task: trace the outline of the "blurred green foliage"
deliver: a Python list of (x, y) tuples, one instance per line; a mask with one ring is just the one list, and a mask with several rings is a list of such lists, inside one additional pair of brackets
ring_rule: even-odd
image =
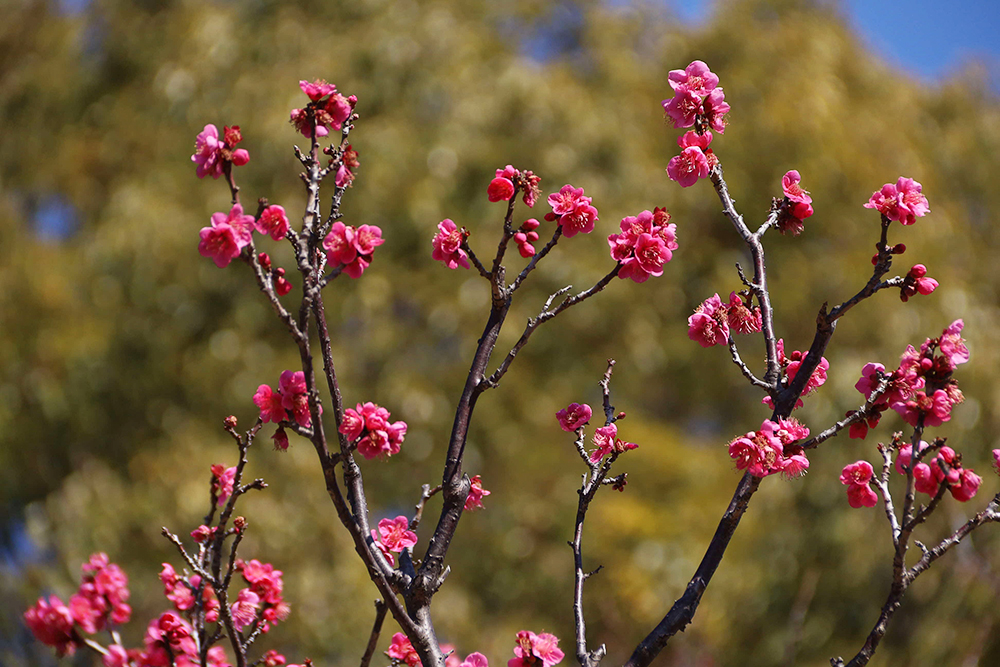
[[(981, 77), (971, 70), (935, 88), (920, 85), (874, 59), (828, 4), (798, 0), (744, 0), (721, 3), (714, 21), (694, 31), (654, 6), (619, 7), (593, 0), (557, 3), (460, 1), (228, 2), (94, 0), (84, 4), (7, 0), (0, 29), (0, 508), (3, 515), (0, 664), (49, 664), (51, 651), (30, 641), (19, 615), (43, 590), (69, 596), (88, 553), (104, 550), (131, 575), (135, 618), (125, 637), (136, 646), (146, 621), (166, 607), (156, 575), (163, 560), (178, 561), (158, 532), (192, 530), (206, 509), (209, 464), (235, 459), (220, 423), (231, 412), (247, 427), (256, 415), (250, 396), (298, 361), (294, 348), (240, 263), (222, 271), (196, 253), (197, 230), (229, 202), (224, 183), (197, 181), (189, 155), (204, 124), (240, 124), (252, 161), (237, 172), (246, 202), (262, 195), (294, 212), (304, 203), (287, 111), (303, 103), (297, 80), (325, 78), (359, 99), (360, 120), (351, 138), (363, 165), (343, 204), (346, 223), (380, 225), (387, 240), (361, 281), (339, 280), (326, 291), (345, 401), (375, 400), (411, 425), (401, 456), (363, 465), (374, 519), (410, 512), (421, 483), (438, 481), (452, 414), (488, 305), (486, 284), (470, 272), (450, 272), (430, 259), (430, 238), (444, 216), (470, 228), (474, 247), (490, 253), (503, 212), (484, 195), (492, 170), (508, 163), (541, 174), (546, 194), (567, 182), (585, 188), (602, 214), (597, 233), (561, 243), (520, 294), (498, 349), (509, 347), (548, 294), (567, 284), (584, 289), (611, 267), (604, 238), (623, 215), (667, 205), (678, 225), (681, 248), (662, 276), (641, 286), (616, 280), (604, 294), (539, 329), (500, 387), (479, 402), (465, 468), (493, 491), (485, 511), (466, 516), (448, 558), (454, 572), (434, 604), (438, 632), (464, 655), (477, 649), (501, 666), (519, 628), (554, 631), (572, 651), (570, 534), (582, 465), (552, 415), (571, 401), (599, 402), (597, 383), (608, 357), (619, 359), (612, 387), (624, 437), (641, 445), (619, 463), (631, 473), (625, 494), (601, 494), (586, 527), (585, 563), (606, 566), (585, 590), (590, 642), (607, 642), (611, 661), (622, 660), (683, 590), (738, 479), (722, 445), (769, 415), (721, 349), (704, 350), (686, 338), (686, 317), (705, 297), (739, 288), (733, 264), (747, 258), (707, 181), (682, 191), (663, 172), (679, 133), (661, 119), (668, 71), (701, 58), (720, 76), (732, 109), (728, 131), (713, 142), (740, 210), (753, 225), (762, 220), (786, 170), (798, 168), (817, 208), (802, 236), (765, 239), (778, 329), (790, 349), (807, 348), (819, 304), (844, 300), (866, 281), (879, 223), (861, 204), (884, 183), (905, 174), (922, 182), (933, 213), (889, 238), (909, 247), (898, 272), (922, 261), (942, 287), (904, 305), (885, 292), (845, 317), (829, 350), (830, 380), (798, 415), (816, 431), (861, 402), (853, 386), (866, 360), (894, 364), (901, 351), (963, 316), (973, 359), (957, 375), (968, 398), (941, 434), (986, 478), (979, 498), (964, 507), (949, 501), (926, 527), (926, 542), (941, 538), (998, 490), (987, 460), (1000, 435), (998, 240), (1000, 114)], [(815, 665), (858, 650), (888, 592), (889, 537), (881, 511), (849, 511), (837, 476), (843, 465), (862, 457), (876, 462), (874, 443), (902, 425), (891, 413), (868, 442), (835, 440), (816, 451), (806, 479), (764, 482), (689, 630), (672, 640), (659, 665)], [(241, 507), (252, 525), (242, 551), (282, 568), (293, 615), (264, 640), (296, 661), (310, 655), (318, 665), (352, 665), (364, 650), (375, 594), (332, 511), (310, 446), (296, 438), (288, 454), (254, 450), (249, 471), (271, 485)], [(999, 664), (996, 531), (986, 527), (917, 582), (879, 650), (880, 665)], [(287, 247), (263, 244), (279, 265), (291, 266)], [(743, 358), (760, 364), (760, 341), (745, 341)]]

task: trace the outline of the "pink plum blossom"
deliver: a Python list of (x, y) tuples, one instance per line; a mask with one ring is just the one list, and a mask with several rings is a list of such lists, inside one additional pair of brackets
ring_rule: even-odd
[(255, 223), (255, 227), (258, 232), (269, 236), (276, 241), (283, 239), (287, 234), (290, 224), (283, 207), (278, 205), (270, 205), (262, 212), (260, 217)]
[(492, 180), (488, 187), (488, 198), (490, 202), (508, 201), (514, 194), (515, 190), (513, 182), (507, 178), (497, 177)]
[(238, 631), (242, 632), (243, 629), (251, 625), (256, 617), (260, 601), (260, 597), (249, 589), (242, 589), (238, 595), (237, 601), (231, 606), (230, 610), (234, 625)]
[(588, 423), (592, 415), (592, 410), (589, 405), (585, 404), (571, 403), (570, 405), (556, 413), (556, 417), (562, 430), (569, 432), (573, 432), (584, 425)]
[(762, 326), (762, 314), (758, 307), (749, 308), (736, 292), (731, 292), (729, 302), (726, 306), (726, 318), (731, 331), (738, 334), (749, 334), (759, 332)]
[(726, 344), (729, 336), (729, 326), (725, 308), (717, 292), (697, 307), (693, 315), (688, 318), (689, 329), (688, 334), (689, 338), (697, 342), (703, 347), (709, 347), (721, 344)]
[(39, 598), (36, 604), (25, 612), (23, 617), (27, 626), (38, 640), (47, 645), (55, 647), (58, 655), (72, 655), (78, 647), (82, 645), (73, 629), (74, 620), (68, 607), (55, 595), (51, 595), (48, 599)]
[(287, 419), (287, 414), (282, 404), (282, 397), (280, 393), (273, 390), (269, 385), (261, 384), (253, 397), (253, 402), (260, 410), (260, 418), (263, 423), (272, 422), (276, 424)]
[(877, 494), (871, 489), (869, 485), (874, 473), (872, 466), (866, 461), (860, 460), (844, 467), (840, 477), (841, 483), (849, 486), (847, 491), (849, 504), (852, 508), (869, 507), (874, 507), (878, 499)]
[(471, 478), (470, 492), (465, 502), (464, 507), (464, 511), (472, 511), (478, 509), (483, 509), (482, 499), (487, 496), (491, 495), (490, 491), (482, 487), (481, 475), (476, 475)]
[(213, 260), (219, 268), (226, 268), (232, 260), (240, 255), (241, 247), (237, 241), (235, 231), (227, 224), (217, 225), (200, 229), (200, 242), (198, 248), (200, 254)]
[(217, 502), (218, 506), (223, 506), (232, 494), (234, 487), (235, 476), (237, 469), (236, 467), (225, 468), (222, 464), (213, 464), (211, 470), (213, 475), (212, 488), (213, 492), (217, 497)]
[(699, 179), (708, 177), (710, 170), (709, 164), (706, 156), (702, 149), (696, 146), (691, 146), (683, 150), (680, 155), (674, 157), (668, 162), (667, 172), (669, 177), (683, 187), (689, 187), (695, 184)]
[(668, 75), (668, 82), (673, 90), (687, 90), (701, 96), (706, 95), (718, 85), (719, 77), (711, 71), (703, 61), (695, 60), (683, 70), (671, 70)]
[(444, 262), (449, 269), (456, 269), (459, 265), (466, 269), (470, 268), (466, 252), (461, 248), (463, 234), (451, 219), (446, 219), (438, 224), (438, 232), (432, 240), (433, 248), (432, 259)]
[(404, 516), (399, 516), (394, 519), (383, 519), (378, 522), (378, 530), (382, 543), (391, 551), (398, 553), (416, 544), (418, 539), (416, 533), (408, 529), (408, 519)]
[(593, 464), (614, 451), (614, 442), (617, 436), (617, 426), (613, 423), (603, 427), (597, 428), (593, 436), (593, 443), (596, 447), (595, 451), (589, 456)]
[(662, 105), (666, 116), (670, 118), (676, 128), (685, 128), (693, 126), (698, 115), (704, 113), (703, 102), (703, 97), (689, 90), (683, 89), (675, 91), (674, 97), (668, 100), (663, 100)]
[(898, 201), (897, 206), (899, 214), (899, 220), (902, 225), (911, 225), (915, 223), (915, 218), (924, 216), (930, 211), (927, 199), (921, 192), (922, 188), (921, 184), (909, 178), (901, 177), (897, 180), (896, 187), (898, 194)]
[(801, 178), (798, 170), (790, 170), (782, 177), (782, 188), (785, 196), (789, 201), (810, 204), (812, 201), (811, 196), (799, 185)]
[(703, 102), (703, 111), (706, 121), (711, 129), (723, 135), (725, 128), (725, 116), (731, 109), (730, 105), (724, 101), (724, 93), (722, 87), (717, 87), (710, 92), (705, 98)]
[(398, 632), (393, 635), (391, 644), (388, 650), (384, 654), (396, 661), (403, 662), (409, 667), (415, 667), (421, 664), (420, 658), (408, 638), (402, 632)]
[(564, 657), (563, 651), (558, 648), (558, 638), (551, 634), (545, 633), (536, 634), (529, 631), (521, 631), (517, 634), (514, 652), (516, 657), (508, 661), (508, 667), (551, 667), (562, 661)]
[(961, 338), (961, 332), (964, 326), (964, 320), (958, 319), (947, 327), (940, 338), (939, 350), (947, 361), (952, 369), (961, 364), (968, 362), (970, 354), (963, 338)]

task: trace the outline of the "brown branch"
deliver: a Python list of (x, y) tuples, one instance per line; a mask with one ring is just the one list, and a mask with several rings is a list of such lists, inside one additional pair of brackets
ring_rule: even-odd
[(383, 622), (386, 615), (387, 608), (385, 603), (381, 600), (375, 600), (376, 615), (365, 652), (361, 659), (360, 667), (368, 667), (376, 649)]

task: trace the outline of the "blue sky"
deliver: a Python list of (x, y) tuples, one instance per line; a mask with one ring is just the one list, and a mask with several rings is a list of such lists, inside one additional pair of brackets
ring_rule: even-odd
[[(919, 79), (930, 83), (943, 81), (964, 63), (973, 60), (980, 60), (987, 68), (994, 90), (1000, 90), (1000, 0), (841, 0), (840, 4), (852, 26), (871, 49), (889, 63), (903, 69)], [(667, 0), (680, 17), (693, 23), (699, 23), (709, 15), (716, 0)]]

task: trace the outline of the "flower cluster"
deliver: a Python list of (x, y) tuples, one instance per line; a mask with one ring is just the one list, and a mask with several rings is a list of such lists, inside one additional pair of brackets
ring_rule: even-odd
[(392, 552), (399, 553), (408, 548), (416, 545), (418, 538), (415, 532), (409, 529), (408, 519), (404, 516), (398, 516), (394, 519), (383, 519), (379, 521), (378, 532), (372, 528), (371, 533), (374, 544), (381, 552), (390, 565), (394, 566), (396, 562)]
[(918, 264), (913, 266), (907, 274), (901, 287), (900, 295), (901, 301), (906, 302), (911, 297), (917, 294), (928, 295), (934, 292), (939, 283), (935, 280), (926, 276), (927, 270), (923, 264)]
[(801, 178), (798, 170), (790, 170), (782, 177), (782, 187), (785, 198), (778, 203), (777, 228), (782, 234), (790, 233), (795, 237), (804, 230), (803, 220), (813, 215), (812, 200), (810, 194), (799, 185)]
[(464, 230), (460, 230), (451, 219), (445, 219), (438, 224), (438, 232), (432, 239), (433, 250), (432, 259), (444, 262), (449, 269), (456, 269), (459, 265), (466, 269), (470, 268), (467, 253), (460, 248), (466, 237)]
[(629, 278), (638, 283), (644, 282), (651, 276), (660, 277), (663, 264), (671, 260), (673, 251), (678, 249), (676, 238), (676, 225), (670, 222), (670, 215), (665, 209), (655, 208), (653, 212), (646, 210), (635, 216), (628, 216), (622, 219), (620, 225), (621, 233), (607, 236), (611, 257), (622, 265), (617, 276), (622, 279)]
[(556, 221), (561, 228), (563, 235), (569, 238), (579, 233), (590, 233), (594, 228), (594, 224), (598, 219), (598, 211), (592, 204), (592, 198), (584, 195), (584, 190), (566, 183), (558, 193), (550, 194), (547, 200), (553, 211), (545, 215), (545, 221)]
[[(272, 422), (276, 424), (285, 421), (294, 421), (303, 427), (310, 427), (312, 423), (308, 400), (308, 394), (305, 379), (304, 372), (286, 370), (281, 373), (279, 380), (279, 387), (276, 391), (267, 385), (261, 384), (252, 398), (254, 403), (260, 410), (260, 418), (263, 423)], [(322, 413), (322, 406), (318, 405), (319, 412)]]
[(299, 83), (300, 88), (312, 101), (304, 109), (293, 109), (290, 114), (290, 121), (303, 136), (312, 139), (315, 130), (315, 136), (319, 138), (328, 136), (330, 129), (339, 130), (350, 117), (357, 102), (356, 96), (345, 97), (338, 92), (335, 85), (327, 83), (323, 80), (317, 80), (311, 83), (302, 79)]
[(877, 210), (888, 220), (898, 220), (903, 225), (910, 225), (915, 223), (916, 217), (921, 217), (929, 213), (929, 203), (921, 191), (922, 185), (910, 178), (900, 177), (895, 184), (887, 183), (878, 191), (874, 193), (864, 207)]
[(217, 506), (223, 506), (232, 494), (234, 489), (235, 477), (237, 469), (236, 467), (225, 468), (223, 464), (213, 464), (211, 467), (212, 476), (211, 489), (212, 496), (217, 499)]
[(253, 216), (244, 214), (242, 206), (238, 203), (233, 205), (229, 213), (216, 212), (211, 217), (211, 226), (202, 228), (200, 232), (200, 242), (198, 248), (200, 254), (213, 260), (219, 268), (224, 268), (235, 258), (239, 256), (243, 248), (250, 244), (252, 240), (252, 233), (255, 227), (255, 221)]
[(271, 564), (253, 559), (247, 562), (237, 559), (235, 566), (250, 587), (239, 594), (243, 602), (242, 611), (246, 614), (248, 607), (253, 607), (253, 613), (248, 624), (256, 622), (263, 632), (267, 632), (272, 625), (286, 619), (290, 610), (289, 605), (283, 600), (283, 590), (282, 571), (274, 569)]
[(472, 511), (478, 509), (483, 509), (482, 499), (487, 496), (491, 495), (490, 491), (482, 487), (481, 475), (476, 475), (471, 478), (470, 492), (466, 500), (464, 506), (464, 511)]
[(684, 70), (674, 70), (669, 73), (669, 82), (674, 92), (674, 97), (662, 103), (665, 114), (672, 120), (675, 128), (696, 127), (677, 140), (683, 152), (669, 161), (667, 170), (669, 177), (685, 188), (708, 176), (719, 162), (708, 147), (712, 140), (711, 129), (721, 134), (725, 131), (725, 115), (731, 108), (725, 101), (723, 89), (718, 86), (719, 79), (703, 61), (694, 61)]
[(795, 477), (803, 474), (809, 468), (809, 462), (802, 447), (795, 444), (809, 436), (809, 429), (792, 418), (775, 421), (765, 420), (759, 430), (737, 437), (728, 444), (729, 455), (736, 461), (736, 467), (758, 477), (763, 477), (781, 472), (787, 478)]
[(592, 410), (589, 405), (585, 404), (571, 403), (570, 405), (556, 413), (556, 417), (562, 430), (569, 432), (573, 432), (588, 423), (592, 415)]
[(190, 159), (197, 164), (196, 171), (198, 179), (209, 175), (216, 179), (223, 175), (226, 163), (242, 166), (249, 162), (249, 153), (244, 149), (234, 149), (242, 139), (239, 126), (225, 127), (223, 141), (219, 141), (219, 136), (216, 126), (210, 123), (197, 135), (195, 151)]
[(54, 646), (60, 656), (73, 653), (84, 642), (79, 632), (94, 634), (106, 627), (108, 623), (121, 624), (128, 622), (131, 616), (131, 607), (125, 602), (129, 597), (128, 578), (118, 565), (111, 563), (105, 553), (96, 553), (83, 565), (80, 588), (70, 599), (68, 605), (63, 603), (59, 597), (53, 595), (47, 600), (40, 598), (35, 605), (27, 610), (24, 615), (25, 622), (38, 640), (47, 645)]
[(950, 324), (938, 338), (926, 339), (918, 351), (910, 344), (902, 355), (899, 367), (889, 375), (882, 364), (868, 362), (862, 370), (862, 376), (854, 387), (869, 399), (883, 377), (888, 379), (887, 390), (876, 399), (872, 413), (867, 419), (852, 426), (851, 437), (864, 438), (869, 427), (877, 426), (879, 413), (887, 408), (894, 409), (909, 425), (939, 426), (950, 419), (951, 409), (965, 399), (951, 375), (957, 366), (969, 360), (969, 351), (960, 335), (965, 323), (960, 319)]
[(290, 227), (290, 224), (285, 211), (283, 207), (278, 205), (270, 205), (263, 210), (260, 216), (254, 223), (255, 228), (261, 235), (269, 235), (273, 240), (278, 241), (284, 238), (287, 234)]
[(159, 577), (164, 587), (164, 594), (173, 604), (176, 610), (185, 612), (193, 608), (196, 601), (195, 594), (201, 587), (202, 593), (201, 609), (205, 615), (205, 620), (210, 623), (218, 621), (220, 605), (211, 584), (206, 582), (203, 584), (200, 576), (196, 574), (185, 576), (179, 575), (169, 563), (163, 563)]
[(381, 236), (381, 229), (377, 226), (365, 224), (355, 228), (338, 221), (333, 224), (328, 234), (323, 241), (323, 246), (326, 251), (328, 264), (335, 267), (339, 267), (352, 278), (359, 278), (370, 264), (375, 248), (383, 244), (384, 240)]
[(505, 168), (496, 170), (495, 177), (490, 183), (487, 190), (489, 201), (493, 202), (504, 201), (510, 201), (519, 189), (522, 193), (522, 200), (529, 208), (534, 206), (540, 193), (539, 183), (541, 178), (529, 170), (521, 171), (516, 169), (511, 165), (507, 164)]
[[(778, 339), (777, 344), (778, 362), (784, 374), (786, 383), (791, 383), (796, 376), (798, 371), (808, 356), (809, 352), (794, 351), (785, 356), (783, 339)], [(804, 397), (815, 391), (826, 382), (829, 363), (825, 357), (821, 357), (820, 361), (807, 381), (800, 397)], [(767, 396), (762, 401), (766, 406), (773, 408), (771, 397)], [(799, 397), (793, 409), (801, 408), (804, 402)]]
[(339, 188), (345, 188), (351, 186), (355, 177), (353, 170), (358, 168), (360, 164), (357, 151), (353, 149), (351, 144), (347, 144), (342, 153), (339, 166), (335, 176), (335, 185)]
[(731, 292), (728, 304), (723, 304), (717, 293), (700, 304), (688, 319), (689, 330), (688, 335), (690, 339), (696, 341), (703, 347), (710, 347), (727, 343), (731, 333), (746, 334), (760, 332), (762, 324), (762, 314), (757, 306), (752, 307), (739, 296), (738, 292)]
[(702, 128), (710, 128), (721, 134), (725, 129), (725, 115), (731, 108), (725, 101), (723, 89), (718, 86), (719, 79), (704, 62), (697, 60), (689, 64), (685, 70), (673, 70), (669, 72), (669, 83), (674, 92), (674, 98), (662, 102), (664, 112), (673, 122), (675, 128), (685, 128), (695, 126)]
[(623, 441), (617, 437), (617, 425), (612, 423), (604, 427), (597, 428), (593, 436), (593, 444), (597, 447), (590, 455), (590, 463), (596, 463), (609, 454), (619, 454), (637, 448), (637, 444)]
[(404, 663), (409, 667), (415, 667), (421, 664), (418, 654), (405, 634), (398, 632), (393, 635), (389, 649), (384, 652), (386, 656), (390, 657), (396, 663)]
[(564, 657), (564, 652), (558, 648), (558, 638), (550, 633), (542, 633), (538, 634), (528, 631), (521, 631), (517, 634), (514, 652), (516, 657), (508, 661), (508, 667), (551, 667), (562, 661)]
[(356, 409), (346, 409), (339, 431), (352, 442), (357, 441), (357, 449), (367, 460), (382, 456), (387, 457), (398, 453), (407, 431), (407, 424), (402, 421), (390, 422), (390, 414), (388, 410), (372, 403), (357, 404)]
[(849, 504), (852, 508), (869, 507), (874, 507), (878, 499), (877, 494), (870, 488), (870, 482), (873, 476), (873, 467), (866, 461), (860, 460), (852, 464), (846, 465), (840, 476), (841, 483), (848, 486), (847, 492)]
[(718, 164), (718, 159), (708, 146), (713, 138), (712, 133), (707, 130), (700, 134), (691, 130), (678, 138), (678, 144), (682, 150), (681, 154), (673, 157), (668, 163), (667, 172), (669, 177), (683, 187), (689, 187), (695, 184), (699, 179), (708, 177), (710, 173)]

